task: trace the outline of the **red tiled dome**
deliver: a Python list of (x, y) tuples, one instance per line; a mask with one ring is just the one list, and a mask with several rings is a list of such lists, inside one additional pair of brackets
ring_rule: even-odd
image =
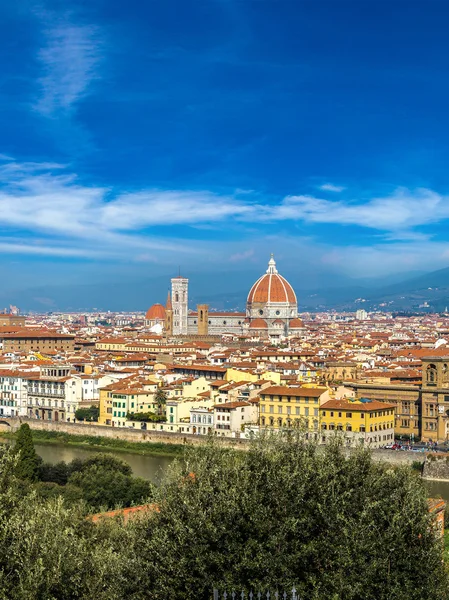
[(269, 327), (264, 319), (256, 318), (258, 319), (254, 319), (250, 324), (249, 328), (252, 329), (266, 329)]
[(148, 310), (145, 316), (145, 319), (154, 321), (155, 320), (165, 320), (165, 311), (164, 307), (160, 304), (156, 303)]
[(295, 328), (303, 328), (304, 326), (303, 322), (298, 318), (294, 318), (296, 319), (292, 319), (289, 323), (289, 327), (294, 329)]
[(255, 303), (292, 303), (296, 305), (297, 301), (295, 293), (288, 281), (277, 272), (275, 260), (271, 258), (269, 263), (269, 267), (266, 273), (256, 281), (249, 293), (247, 300), (248, 304)]

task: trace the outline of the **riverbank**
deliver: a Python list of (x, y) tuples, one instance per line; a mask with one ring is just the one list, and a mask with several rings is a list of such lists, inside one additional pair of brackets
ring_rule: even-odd
[[(114, 438), (109, 438), (97, 436), (73, 434), (57, 431), (39, 430), (31, 428), (33, 440), (40, 444), (50, 444), (64, 445), (103, 451), (123, 452), (141, 455), (154, 456), (162, 456), (171, 457), (182, 456), (184, 449), (183, 444), (168, 444), (161, 442), (149, 442), (143, 441), (135, 442)], [(15, 439), (17, 433), (1, 432), (1, 437), (8, 439)]]

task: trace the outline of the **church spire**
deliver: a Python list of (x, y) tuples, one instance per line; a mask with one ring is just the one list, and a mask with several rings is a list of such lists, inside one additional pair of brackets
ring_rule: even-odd
[(278, 273), (276, 266), (276, 262), (275, 262), (273, 253), (271, 253), (271, 257), (268, 264), (267, 274), (274, 274)]
[(170, 292), (169, 290), (167, 296), (166, 307), (165, 305), (166, 310), (172, 310), (172, 305)]

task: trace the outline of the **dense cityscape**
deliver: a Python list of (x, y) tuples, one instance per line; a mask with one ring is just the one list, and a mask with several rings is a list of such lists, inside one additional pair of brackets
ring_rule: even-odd
[(188, 305), (188, 277), (173, 277), (165, 306), (155, 303), (143, 313), (66, 314), (62, 313), (21, 316), (16, 307), (0, 315), (0, 338), (2, 346), (0, 414), (4, 417), (22, 417), (49, 423), (81, 422), (82, 409), (98, 409), (94, 422), (102, 427), (123, 428), (187, 435), (215, 435), (243, 440), (264, 429), (304, 428), (312, 438), (324, 443), (333, 430), (343, 432), (346, 445), (376, 448), (393, 444), (395, 437), (403, 440), (444, 443), (449, 437), (449, 315), (394, 316), (378, 312), (300, 314), (294, 289), (279, 273), (273, 256), (266, 272), (249, 290), (246, 313), (218, 312), (203, 303), (194, 309)]

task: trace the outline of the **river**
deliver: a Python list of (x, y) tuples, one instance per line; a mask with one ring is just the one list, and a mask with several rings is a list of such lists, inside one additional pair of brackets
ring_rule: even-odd
[[(173, 460), (173, 457), (154, 455), (142, 455), (124, 452), (107, 451), (107, 453), (128, 463), (131, 467), (134, 475), (140, 477), (150, 480), (157, 484), (164, 472)], [(100, 451), (94, 449), (84, 448), (62, 444), (40, 444), (36, 441), (34, 445), (39, 456), (46, 462), (53, 464), (63, 461), (71, 462), (74, 458), (85, 459)]]
[[(120, 452), (108, 451), (108, 453), (128, 463), (131, 467), (135, 476), (141, 477), (152, 481), (155, 483), (159, 482), (165, 471), (174, 459), (171, 457), (155, 455), (142, 455), (124, 452)], [(62, 444), (41, 444), (35, 442), (36, 451), (42, 458), (45, 462), (54, 464), (62, 461), (69, 462), (76, 458), (85, 459), (99, 451), (94, 449), (84, 448)], [(449, 482), (445, 481), (432, 481), (428, 480), (425, 482), (428, 489), (430, 497), (441, 497), (449, 502)]]

